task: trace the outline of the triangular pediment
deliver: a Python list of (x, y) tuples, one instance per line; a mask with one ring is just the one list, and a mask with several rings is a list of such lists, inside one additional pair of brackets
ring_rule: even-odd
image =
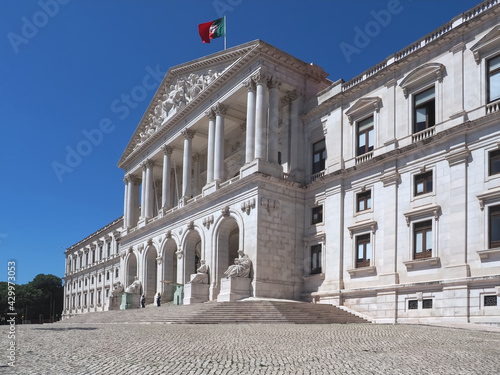
[(400, 84), (400, 86), (403, 90), (405, 97), (408, 97), (408, 93), (411, 89), (420, 85), (427, 82), (437, 81), (441, 82), (445, 71), (444, 65), (439, 63), (429, 63), (423, 65), (416, 69), (406, 76)]
[(354, 120), (363, 116), (368, 113), (376, 111), (378, 112), (382, 101), (381, 97), (367, 97), (360, 99), (346, 111), (350, 124), (352, 124)]
[(496, 26), (489, 32), (484, 36), (473, 46), (469, 49), (473, 52), (476, 62), (479, 63), (484, 56), (490, 52), (497, 51), (500, 47), (500, 26)]

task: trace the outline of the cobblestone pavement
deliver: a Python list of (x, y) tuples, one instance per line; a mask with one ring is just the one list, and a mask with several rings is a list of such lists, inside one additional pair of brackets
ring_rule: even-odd
[(14, 368), (6, 366), (9, 347), (8, 326), (0, 326), (0, 343), (1, 347), (0, 374), (62, 374), (66, 375), (79, 374), (148, 374), (292, 374), (296, 375), (331, 374), (481, 374), (500, 374), (500, 333), (427, 326), (358, 324), (340, 325), (249, 324), (231, 325), (112, 324), (89, 324), (81, 325), (59, 323), (16, 327), (16, 360)]

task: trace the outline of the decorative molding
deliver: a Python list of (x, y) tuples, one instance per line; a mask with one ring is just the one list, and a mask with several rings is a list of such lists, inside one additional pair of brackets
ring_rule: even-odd
[(178, 259), (182, 259), (183, 255), (183, 250), (177, 250), (179, 251), (175, 251), (177, 252), (175, 253)]
[(260, 84), (266, 84), (267, 80), (267, 75), (261, 70), (257, 71), (252, 77), (252, 79), (257, 85)]
[(480, 63), (485, 51), (495, 51), (500, 44), (500, 25), (498, 25), (495, 27), (478, 41), (475, 45), (470, 48), (474, 56), (476, 63), (478, 64)]
[(423, 268), (439, 266), (440, 264), (440, 258), (438, 257), (429, 257), (431, 258), (426, 258), (407, 261), (406, 261), (402, 263), (406, 266), (407, 270), (410, 270), (416, 268)]
[(172, 155), (174, 149), (173, 147), (168, 145), (165, 145), (161, 148), (163, 152), (165, 155)]
[(353, 124), (354, 120), (364, 115), (375, 111), (379, 112), (382, 100), (380, 97), (367, 97), (359, 99), (356, 103), (352, 105), (350, 109), (345, 112), (351, 125)]
[(426, 217), (433, 216), (437, 222), (441, 213), (441, 205), (430, 204), (432, 205), (428, 205), (421, 207), (417, 208), (405, 213), (404, 214), (406, 221), (407, 226), (409, 227), (411, 221), (417, 218), (422, 218)]
[(442, 83), (443, 76), (445, 69), (444, 65), (439, 63), (428, 63), (421, 66), (415, 69), (409, 74), (404, 78), (400, 85), (403, 91), (405, 98), (408, 98), (410, 90), (423, 83), (427, 81), (431, 82), (436, 80)]
[(138, 250), (140, 254), (141, 254), (145, 247), (144, 243), (142, 243), (138, 245)]
[(251, 209), (255, 208), (255, 198), (253, 198), (251, 199), (241, 203), (241, 209), (244, 213), (245, 211), (247, 215), (249, 215), (251, 211)]
[(150, 237), (147, 241), (147, 245), (150, 246), (154, 245), (153, 244), (153, 239), (151, 238)]
[(451, 166), (459, 164), (466, 162), (470, 154), (470, 150), (466, 147), (465, 149), (457, 150), (450, 150), (445, 157), (449, 164)]
[(217, 116), (223, 116), (226, 114), (227, 110), (227, 106), (218, 102), (213, 107), (212, 105), (212, 110), (215, 114)]
[(262, 198), (261, 201), (261, 206), (262, 206), (267, 210), (270, 215), (272, 211), (275, 211), (279, 209), (280, 207), (280, 202), (277, 200)]
[(184, 129), (181, 133), (184, 137), (184, 138), (188, 140), (192, 140), (195, 134), (195, 131), (191, 129)]
[(172, 231), (170, 230), (169, 229), (166, 233), (166, 239), (171, 239), (172, 237)]
[(275, 77), (274, 76), (270, 76), (267, 82), (268, 86), (268, 87), (270, 90), (275, 89), (279, 89), (280, 85), (281, 87), (281, 82)]
[(400, 175), (396, 168), (393, 168), (395, 169), (385, 171), (384, 175), (380, 178), (380, 179), (385, 187), (399, 183)]
[(190, 221), (187, 225), (187, 229), (188, 231), (190, 230), (194, 230), (194, 221)]
[(493, 189), (484, 193), (477, 195), (477, 199), (478, 198), (481, 211), (483, 211), (486, 203), (490, 201), (500, 200), (500, 189), (496, 188), (498, 189)]
[(210, 229), (211, 224), (215, 223), (214, 222), (214, 217), (213, 215), (209, 215), (203, 219), (203, 225), (208, 229)]
[(228, 217), (230, 214), (230, 210), (229, 206), (224, 207), (221, 211), (222, 218), (223, 217)]
[(377, 223), (378, 222), (374, 220), (370, 220), (368, 221), (364, 221), (348, 227), (349, 233), (352, 240), (354, 233), (364, 232), (362, 231), (370, 230), (372, 234), (375, 234), (378, 227)]
[(162, 263), (162, 257), (157, 257), (156, 259), (157, 265), (161, 265)]
[(250, 78), (244, 82), (243, 85), (246, 87), (248, 91), (254, 91), (256, 90), (256, 86), (254, 80), (251, 78)]

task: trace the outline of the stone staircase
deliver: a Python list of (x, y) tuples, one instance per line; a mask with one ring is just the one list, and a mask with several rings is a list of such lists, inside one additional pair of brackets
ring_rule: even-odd
[(370, 323), (368, 320), (332, 305), (295, 302), (256, 300), (254, 301), (224, 302), (220, 303), (214, 302), (177, 306), (170, 304), (163, 305), (159, 307), (149, 305), (142, 309), (122, 310), (81, 314), (64, 320), (63, 323), (74, 324), (88, 323), (92, 324), (101, 323), (165, 323), (188, 324), (218, 324), (241, 323), (284, 323), (307, 324), (323, 324)]

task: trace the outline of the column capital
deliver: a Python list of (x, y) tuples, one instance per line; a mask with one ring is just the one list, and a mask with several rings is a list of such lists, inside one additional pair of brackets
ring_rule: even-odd
[(290, 101), (293, 101), (297, 99), (301, 94), (301, 93), (298, 89), (292, 91), (288, 91), (286, 95), (289, 97)]
[(193, 155), (192, 158), (192, 159), (194, 163), (198, 163), (200, 160), (200, 155), (197, 153)]
[(275, 77), (274, 76), (270, 76), (267, 82), (269, 90), (270, 89), (279, 89), (281, 82)]
[(251, 78), (250, 78), (242, 84), (246, 87), (248, 91), (255, 91), (256, 87), (254, 80)]
[(161, 146), (163, 147), (161, 148), (165, 155), (171, 155), (173, 152), (173, 148), (172, 146), (164, 145), (165, 146)]
[(265, 84), (267, 80), (268, 77), (267, 76), (263, 71), (259, 71), (252, 76), (252, 80), (257, 84)]
[(147, 168), (146, 162), (143, 162), (141, 165), (142, 171), (145, 172), (146, 172)]
[(155, 164), (154, 160), (150, 159), (147, 159), (144, 163), (144, 165), (148, 168), (153, 168)]
[(130, 180), (130, 176), (129, 175), (125, 175), (123, 179), (124, 183), (127, 184), (128, 184), (129, 180)]
[(225, 115), (227, 110), (227, 106), (220, 103), (218, 103), (212, 107), (213, 112), (217, 115)]
[(209, 108), (206, 112), (205, 110), (205, 114), (209, 119), (210, 120), (215, 120), (215, 114), (211, 107), (210, 110)]
[(141, 179), (138, 178), (132, 175), (129, 175), (128, 177), (129, 181), (133, 183), (135, 186), (139, 186), (141, 182)]
[(191, 129), (184, 129), (181, 133), (187, 141), (188, 140), (194, 139), (193, 138), (195, 134), (195, 131)]

